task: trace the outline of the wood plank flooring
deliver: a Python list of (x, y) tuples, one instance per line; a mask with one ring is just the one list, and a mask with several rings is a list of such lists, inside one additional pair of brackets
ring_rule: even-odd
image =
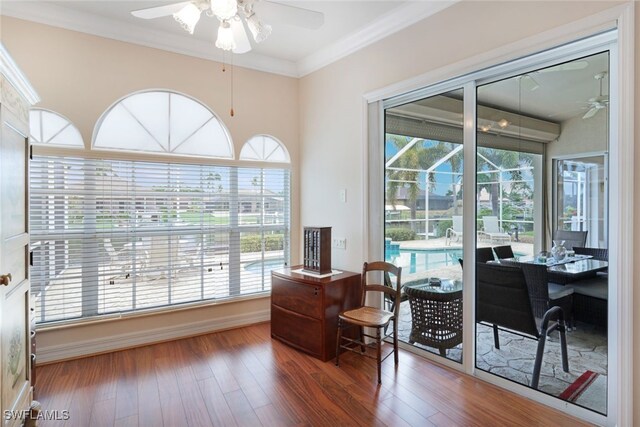
[(46, 410), (69, 410), (70, 419), (63, 421), (40, 421), (39, 426), (164, 426), (168, 427), (223, 426), (450, 426), (570, 426), (587, 425), (571, 417), (468, 376), (427, 361), (411, 353), (400, 351), (400, 367), (395, 371), (392, 357), (384, 361), (382, 385), (377, 387), (375, 362), (352, 353), (343, 355), (340, 368), (332, 362), (323, 363), (270, 338), (270, 324), (259, 325), (38, 367), (37, 398)]

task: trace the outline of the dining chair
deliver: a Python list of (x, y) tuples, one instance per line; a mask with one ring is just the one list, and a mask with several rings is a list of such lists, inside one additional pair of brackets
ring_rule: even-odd
[(551, 306), (557, 306), (562, 308), (566, 323), (569, 328), (573, 327), (573, 299), (574, 289), (573, 287), (560, 284), (549, 281), (549, 276), (547, 266), (542, 264), (522, 263), (515, 261), (500, 260), (502, 264), (516, 267), (521, 269), (524, 275), (532, 302), (535, 314), (539, 319)]
[(509, 265), (486, 263), (478, 263), (476, 273), (476, 322), (483, 322), (493, 325), (495, 346), (499, 350), (498, 327), (506, 328), (510, 332), (522, 333), (527, 337), (538, 341), (534, 363), (531, 387), (537, 390), (539, 383), (540, 373), (547, 335), (551, 331), (558, 330), (560, 335), (562, 366), (564, 372), (569, 372), (567, 347), (563, 309), (557, 306), (552, 306), (543, 311), (541, 309), (546, 306), (540, 297), (530, 291), (530, 287), (522, 268)]
[(577, 255), (591, 255), (592, 259), (604, 261), (608, 261), (608, 248), (596, 248), (588, 247), (574, 246), (573, 249)]
[(501, 246), (495, 246), (492, 248), (495, 254), (498, 259), (510, 258), (514, 258), (514, 253), (512, 248), (511, 245), (505, 245)]
[(573, 250), (574, 247), (584, 247), (586, 243), (587, 235), (588, 231), (575, 231), (563, 230), (557, 229), (553, 235), (553, 240), (560, 240), (565, 242), (564, 245), (565, 249), (569, 250)]
[[(486, 263), (490, 261), (494, 261), (495, 259), (493, 252), (490, 247), (484, 248), (476, 248), (476, 262)], [(461, 268), (464, 268), (464, 263), (463, 258), (457, 258)]]
[[(376, 360), (377, 364), (378, 384), (381, 384), (381, 362), (394, 353), (394, 360), (396, 367), (398, 363), (398, 315), (400, 304), (394, 304), (393, 312), (366, 304), (367, 296), (373, 300), (372, 295), (387, 295), (400, 302), (401, 294), (401, 274), (402, 268), (382, 261), (368, 263), (364, 263), (361, 281), (362, 287), (361, 291), (362, 295), (360, 307), (342, 312), (338, 316), (336, 355), (336, 366), (339, 366), (339, 360), (341, 349), (353, 352)], [(373, 274), (395, 276), (395, 282), (392, 287), (369, 282), (369, 274)], [(393, 335), (393, 350), (382, 358), (382, 339)], [(359, 327), (359, 340), (343, 336), (342, 331), (350, 327)], [(365, 337), (375, 339), (376, 355), (372, 356), (366, 352), (368, 346), (365, 342)], [(382, 330), (385, 330), (391, 321), (393, 321), (393, 330), (392, 334), (382, 336)], [(370, 328), (375, 329), (375, 336), (364, 333), (364, 328)]]

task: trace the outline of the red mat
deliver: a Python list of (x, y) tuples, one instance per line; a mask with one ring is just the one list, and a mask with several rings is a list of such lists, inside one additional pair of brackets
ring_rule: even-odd
[(582, 394), (597, 378), (600, 374), (588, 370), (584, 373), (577, 379), (558, 396), (562, 399), (571, 402), (575, 402)]

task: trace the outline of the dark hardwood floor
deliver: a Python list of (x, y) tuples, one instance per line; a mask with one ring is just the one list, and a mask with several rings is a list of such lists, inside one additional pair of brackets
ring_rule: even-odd
[(37, 398), (47, 410), (70, 410), (68, 421), (40, 421), (39, 426), (199, 426), (281, 426), (298, 425), (339, 427), (346, 426), (543, 426), (571, 426), (586, 425), (561, 413), (478, 380), (430, 362), (408, 352), (400, 351), (400, 367), (395, 371), (392, 357), (383, 362), (383, 386), (377, 387), (375, 361), (350, 353), (343, 355), (339, 369), (331, 361), (323, 363), (270, 338), (270, 324), (259, 325), (38, 367), (37, 382)]

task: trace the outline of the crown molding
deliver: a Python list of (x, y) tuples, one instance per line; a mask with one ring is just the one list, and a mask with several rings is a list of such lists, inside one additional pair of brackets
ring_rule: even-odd
[[(47, 2), (24, 2), (12, 1), (3, 3), (0, 13), (7, 16), (116, 40), (223, 63), (222, 51), (214, 48), (211, 42), (196, 39), (190, 36), (183, 36), (137, 26), (133, 24), (66, 8)], [(349, 55), (388, 36), (412, 25), (455, 4), (461, 0), (445, 0), (443, 1), (409, 1), (405, 4), (344, 38), (296, 62), (276, 58), (251, 52), (233, 57), (235, 65), (260, 71), (292, 77), (302, 77)]]
[(321, 49), (298, 62), (298, 76), (302, 77), (341, 59), (359, 50), (408, 27), (441, 11), (459, 2), (461, 0), (447, 0), (443, 1), (410, 1), (406, 4), (377, 19), (366, 26), (338, 41)]
[[(69, 9), (47, 2), (12, 2), (3, 2), (0, 13), (7, 16), (107, 38), (209, 60), (223, 62), (222, 51), (214, 47), (213, 43), (196, 39), (190, 36), (182, 36), (156, 30), (140, 27), (130, 23)], [(240, 55), (234, 55), (234, 65), (270, 73), (293, 77), (298, 77), (296, 63), (250, 52)]]
[(0, 73), (5, 76), (5, 77), (27, 101), (30, 105), (34, 105), (40, 101), (40, 98), (33, 87), (7, 51), (2, 43), (0, 43)]

